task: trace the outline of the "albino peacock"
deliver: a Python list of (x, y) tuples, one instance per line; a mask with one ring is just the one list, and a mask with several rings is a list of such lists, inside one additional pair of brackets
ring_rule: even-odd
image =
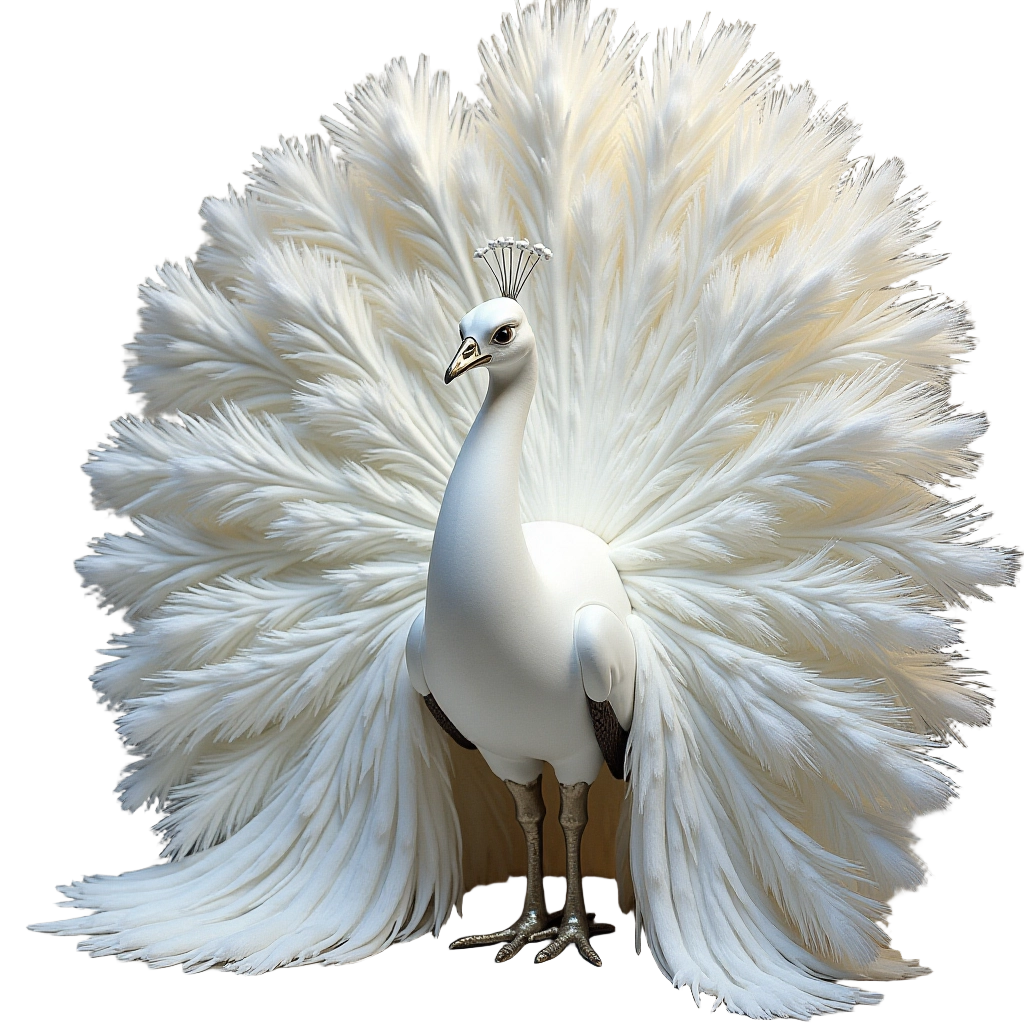
[[(543, 937), (542, 960), (571, 945), (598, 964), (580, 881), (585, 873), (617, 876), (620, 898), (668, 979), (753, 1017), (808, 1016), (878, 999), (840, 980), (907, 978), (924, 970), (891, 949), (883, 927), (892, 895), (923, 880), (909, 827), (916, 815), (944, 806), (953, 789), (933, 754), (961, 724), (984, 725), (989, 704), (958, 657), (959, 632), (942, 612), (1013, 578), (1017, 554), (972, 539), (982, 513), (934, 489), (973, 472), (984, 419), (950, 407), (949, 377), (971, 344), (964, 309), (908, 280), (937, 261), (921, 253), (920, 192), (901, 192), (901, 165), (852, 159), (855, 128), (842, 114), (819, 111), (808, 88), (782, 89), (773, 58), (738, 66), (751, 36), (747, 24), (659, 35), (646, 65), (633, 30), (613, 43), (611, 17), (574, 2), (523, 8), (483, 50), (482, 100), (451, 99), (445, 76), (398, 61), (357, 87), (327, 134), (263, 151), (246, 192), (203, 204), (208, 240), (194, 261), (149, 281), (127, 378), (144, 397), (146, 418), (127, 417), (87, 465), (98, 505), (132, 518), (133, 531), (99, 539), (80, 572), (129, 625), (94, 678), (136, 760), (119, 787), (125, 807), (161, 806), (168, 863), (116, 877), (93, 876), (62, 890), (91, 915), (36, 927), (86, 936), (82, 949), (155, 964), (259, 973), (284, 965), (349, 962), (441, 927), (466, 888), (526, 872), (527, 904), (513, 926), (454, 944), (500, 943), (499, 961)], [(543, 761), (558, 778), (565, 845), (545, 831)], [(542, 872), (567, 872), (566, 910), (552, 915), (543, 902)], [(516, 301), (522, 269), (552, 252)], [(552, 247), (510, 248), (512, 231)], [(474, 262), (473, 246), (498, 235), (493, 250)], [(507, 276), (497, 299), (487, 259)]]

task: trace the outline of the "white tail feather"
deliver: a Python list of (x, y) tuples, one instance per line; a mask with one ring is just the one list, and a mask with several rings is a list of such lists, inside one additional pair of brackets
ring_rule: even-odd
[(263, 150), (246, 193), (204, 203), (208, 239), (193, 265), (165, 268), (142, 288), (145, 307), (128, 374), (151, 419), (126, 418), (88, 466), (98, 504), (133, 518), (137, 532), (99, 539), (80, 572), (131, 625), (95, 678), (136, 758), (120, 788), (126, 807), (159, 804), (172, 863), (115, 878), (91, 877), (68, 888), (72, 905), (97, 914), (41, 928), (90, 936), (83, 948), (164, 965), (257, 972), (292, 963), (349, 961), (441, 925), (461, 893), (460, 844), (442, 738), (402, 675), (404, 634), (422, 602), (434, 523), (449, 472), (481, 398), (479, 381), (443, 387), (459, 318), (494, 289), (472, 247), (488, 236), (542, 238), (559, 255), (522, 297), (537, 335), (541, 377), (524, 444), (521, 479), (523, 520), (567, 520), (605, 539), (631, 599), (639, 665), (619, 854), (620, 894), (669, 979), (754, 1018), (813, 1015), (878, 1000), (838, 979), (910, 977), (922, 970), (887, 947), (887, 901), (923, 878), (909, 826), (916, 814), (942, 806), (953, 790), (930, 752), (955, 735), (953, 723), (985, 724), (988, 702), (955, 656), (960, 634), (942, 612), (1013, 578), (1017, 554), (976, 540), (983, 513), (934, 489), (973, 474), (983, 419), (950, 406), (949, 376), (971, 344), (965, 310), (907, 280), (930, 265), (920, 192), (902, 192), (902, 165), (852, 159), (856, 129), (843, 113), (818, 110), (811, 90), (780, 88), (774, 58), (737, 66), (751, 38), (747, 24), (658, 35), (649, 67), (637, 66), (638, 35), (612, 40), (612, 18), (571, 0), (526, 7), (483, 49), (483, 101), (451, 98), (446, 77), (399, 61), (357, 87), (328, 136)]

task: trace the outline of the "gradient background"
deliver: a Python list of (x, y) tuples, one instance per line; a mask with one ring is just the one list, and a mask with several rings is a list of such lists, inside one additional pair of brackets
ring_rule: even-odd
[[(494, 0), (373, 0), (203, 0), (4, 0), (0, 5), (0, 334), (3, 443), (0, 447), (0, 688), (0, 1016), (13, 1021), (100, 1020), (142, 1013), (152, 1021), (329, 1014), (347, 1019), (521, 1020), (530, 1014), (681, 1020), (696, 1014), (641, 961), (595, 985), (595, 972), (561, 971), (562, 984), (541, 984), (545, 971), (494, 980), (482, 961), (431, 959), (425, 977), (409, 967), (432, 947), (381, 959), (340, 990), (337, 976), (291, 974), (265, 987), (225, 977), (194, 979), (83, 959), (72, 945), (26, 936), (23, 923), (51, 915), (54, 883), (80, 872), (148, 862), (145, 817), (119, 817), (109, 793), (121, 759), (109, 725), (91, 698), (85, 678), (110, 627), (78, 593), (71, 559), (105, 524), (90, 508), (78, 463), (111, 418), (131, 407), (119, 381), (118, 351), (133, 327), (135, 282), (156, 262), (179, 259), (194, 243), (194, 213), (199, 195), (238, 178), (252, 148), (311, 128), (333, 94), (392, 54), (427, 49), (472, 93), (472, 37), (495, 30)], [(757, 22), (755, 54), (773, 48), (783, 56), (786, 80), (814, 80), (822, 97), (849, 104), (864, 126), (864, 152), (903, 157), (944, 225), (936, 243), (952, 255), (932, 284), (970, 305), (980, 340), (976, 360), (957, 385), (957, 399), (990, 418), (983, 475), (970, 486), (992, 514), (989, 533), (1021, 549), (1024, 508), (1021, 322), (1024, 304), (1024, 4), (1007, 0), (963, 4), (868, 0), (839, 4), (792, 0), (731, 0), (714, 14)], [(936, 969), (926, 982), (894, 987), (885, 1009), (857, 1011), (862, 1018), (1021, 1019), (1024, 1011), (1024, 853), (1024, 726), (1021, 714), (1021, 594), (1003, 594), (973, 617), (968, 641), (990, 673), (999, 699), (992, 728), (954, 756), (964, 770), (965, 798), (949, 816), (927, 827), (935, 886), (896, 907), (894, 942)], [(622, 17), (650, 28), (703, 12), (685, 0), (621, 0)]]

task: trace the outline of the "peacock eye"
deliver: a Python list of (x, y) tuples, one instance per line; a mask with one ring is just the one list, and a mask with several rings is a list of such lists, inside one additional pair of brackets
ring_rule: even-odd
[(498, 328), (495, 332), (491, 339), (492, 343), (501, 346), (509, 344), (512, 340), (514, 336), (514, 325), (509, 324)]

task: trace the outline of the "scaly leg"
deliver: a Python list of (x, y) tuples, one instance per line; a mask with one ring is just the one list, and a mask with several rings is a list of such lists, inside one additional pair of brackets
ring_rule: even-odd
[(500, 943), (505, 943), (496, 955), (496, 962), (506, 962), (532, 940), (552, 937), (555, 933), (552, 927), (558, 920), (558, 915), (547, 912), (543, 884), (543, 845), (542, 831), (545, 809), (541, 788), (541, 776), (531, 783), (521, 784), (504, 780), (514, 799), (516, 817), (524, 833), (527, 849), (527, 890), (522, 914), (510, 927), (497, 932), (463, 937), (451, 943), (450, 949), (463, 949)]
[(589, 784), (582, 782), (569, 785), (560, 784), (560, 803), (559, 820), (565, 837), (566, 851), (566, 899), (560, 923), (553, 940), (536, 955), (535, 962), (545, 962), (559, 955), (570, 943), (574, 943), (582, 957), (596, 967), (603, 963), (589, 941), (592, 935), (614, 932), (614, 925), (593, 923), (593, 915), (587, 915), (583, 898), (580, 856), (582, 835), (588, 820), (587, 807)]

